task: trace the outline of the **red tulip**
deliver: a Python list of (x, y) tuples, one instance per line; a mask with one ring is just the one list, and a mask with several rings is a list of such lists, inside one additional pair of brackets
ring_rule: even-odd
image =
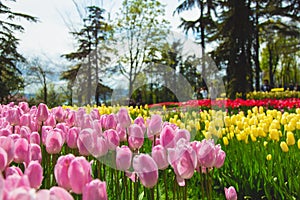
[(84, 188), (82, 196), (82, 200), (107, 200), (106, 183), (99, 180), (100, 179), (96, 179), (86, 184)]
[(143, 185), (148, 188), (152, 188), (153, 187), (157, 184), (158, 178), (158, 169), (157, 165), (151, 156), (150, 156), (146, 154), (139, 154), (141, 155), (136, 155), (133, 159), (133, 166), (134, 172), (136, 172), (142, 184)]

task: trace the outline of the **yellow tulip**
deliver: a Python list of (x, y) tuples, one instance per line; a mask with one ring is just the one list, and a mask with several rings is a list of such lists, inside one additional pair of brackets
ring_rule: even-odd
[(295, 144), (295, 140), (294, 135), (292, 132), (288, 131), (287, 134), (287, 136), (286, 141), (287, 145), (291, 146), (289, 145), (294, 145)]
[(297, 144), (299, 150), (300, 148), (300, 139), (298, 139)]
[(226, 147), (229, 143), (228, 139), (225, 135), (223, 138), (223, 142)]
[(268, 143), (267, 141), (264, 141), (263, 145), (265, 146), (263, 147), (266, 147)]
[(277, 129), (271, 129), (269, 135), (269, 136), (272, 140), (279, 141), (279, 133)]
[(272, 155), (270, 154), (269, 153), (266, 157), (266, 158), (269, 162), (272, 158)]
[(289, 151), (288, 144), (287, 146), (286, 142), (282, 141), (280, 144), (280, 146), (283, 152), (288, 152)]

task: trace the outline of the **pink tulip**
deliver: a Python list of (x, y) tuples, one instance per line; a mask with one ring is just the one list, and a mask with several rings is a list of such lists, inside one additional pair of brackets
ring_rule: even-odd
[(4, 149), (0, 147), (0, 172), (4, 171), (4, 170), (6, 167), (8, 163), (7, 154), (7, 153)]
[(143, 133), (145, 133), (147, 129), (145, 123), (144, 118), (142, 117), (138, 117), (134, 120), (134, 124), (135, 124), (139, 125), (142, 129)]
[(54, 186), (55, 187), (50, 188), (50, 200), (54, 199), (55, 200), (74, 200), (74, 199), (71, 194), (64, 189), (63, 188)]
[(70, 127), (74, 126), (75, 122), (76, 114), (76, 112), (72, 110), (73, 111), (70, 111), (67, 115), (66, 120), (65, 120), (68, 126)]
[(215, 148), (216, 150), (215, 155), (216, 153), (216, 159), (214, 165), (214, 167), (219, 168), (221, 168), (223, 165), (226, 157), (226, 153), (222, 150), (220, 145), (219, 144), (215, 146), (217, 147)]
[(122, 108), (118, 111), (117, 116), (118, 122), (122, 128), (126, 128), (130, 126), (131, 122), (131, 118), (130, 117), (127, 109), (126, 108)]
[(84, 188), (82, 196), (82, 200), (107, 200), (107, 194), (106, 187), (106, 183), (99, 180), (100, 179), (96, 179), (86, 184)]
[(40, 134), (37, 132), (32, 132), (29, 137), (29, 140), (31, 144), (35, 144), (40, 145)]
[(30, 187), (30, 183), (27, 175), (23, 175), (21, 176), (17, 174), (14, 174), (7, 177), (6, 177), (5, 181), (4, 190), (10, 192), (19, 187), (21, 187), (27, 190), (28, 190), (32, 187)]
[(177, 129), (175, 132), (175, 140), (176, 142), (180, 140), (179, 139), (183, 138), (187, 141), (190, 141), (190, 132), (188, 130), (184, 129)]
[(237, 200), (237, 194), (235, 188), (232, 186), (231, 186), (227, 189), (228, 188), (224, 188), (226, 199), (227, 200)]
[(107, 141), (104, 137), (100, 136), (100, 137), (95, 134), (94, 138), (94, 142), (93, 149), (91, 151), (92, 155), (97, 158), (101, 157), (107, 154), (108, 150), (109, 150), (108, 146)]
[(156, 163), (158, 167), (158, 169), (159, 169), (163, 170), (167, 168), (169, 164), (167, 158), (167, 154), (166, 150), (163, 146), (159, 145), (157, 145), (152, 148), (152, 157)]
[(141, 148), (144, 142), (144, 134), (140, 126), (136, 124), (131, 124), (128, 129), (129, 131), (129, 135), (128, 139), (129, 147), (132, 149), (137, 149)]
[(45, 121), (44, 125), (54, 127), (56, 126), (56, 120), (54, 114), (51, 113), (48, 117), (49, 118)]
[(6, 197), (6, 195), (4, 189), (5, 181), (2, 175), (2, 172), (0, 175), (0, 199), (5, 199)]
[(91, 152), (94, 148), (95, 141), (95, 137), (92, 129), (88, 128), (81, 130), (78, 136), (77, 142), (77, 146), (79, 150), (80, 155), (86, 156), (91, 155)]
[(100, 116), (100, 118), (101, 126), (106, 129), (106, 120), (108, 115), (106, 114), (104, 114)]
[(116, 130), (118, 134), (120, 141), (121, 142), (123, 142), (127, 140), (126, 135), (126, 129), (121, 127), (120, 124), (117, 124)]
[(26, 113), (30, 111), (30, 110), (29, 106), (27, 102), (19, 102), (18, 107), (24, 112), (22, 113)]
[[(50, 195), (50, 191), (46, 189), (40, 189), (42, 190), (38, 190), (36, 193), (36, 200), (50, 200)], [(51, 200), (59, 200), (56, 198), (52, 199)]]
[(68, 147), (72, 149), (77, 148), (77, 140), (80, 130), (78, 127), (73, 127), (69, 129), (67, 134), (66, 135), (66, 142), (68, 146)]
[(152, 115), (148, 125), (149, 134), (152, 135), (159, 135), (162, 128), (162, 119), (160, 115)]
[(28, 163), (29, 157), (29, 144), (27, 140), (23, 138), (18, 138), (15, 143), (14, 160), (17, 163), (24, 163), (22, 162)]
[(8, 110), (6, 114), (6, 120), (13, 126), (18, 125), (20, 121), (21, 113), (19, 109), (17, 108), (12, 108)]
[(32, 144), (29, 145), (29, 161), (39, 161), (37, 162), (41, 163), (42, 159), (41, 147), (37, 144), (32, 143)]
[(92, 124), (93, 126), (94, 131), (96, 132), (98, 136), (101, 136), (102, 134), (102, 128), (100, 120), (96, 119), (98, 120), (93, 120)]
[(176, 144), (175, 137), (175, 133), (173, 129), (169, 126), (165, 126), (162, 130), (160, 136), (160, 142), (163, 147), (167, 149), (168, 148), (174, 148)]
[(23, 128), (22, 126), (19, 132), (19, 133), (21, 137), (26, 139), (29, 140), (31, 132), (30, 128), (25, 126), (23, 126)]
[(73, 192), (77, 194), (81, 194), (83, 190), (85, 185), (92, 180), (91, 173), (91, 166), (89, 162), (83, 157), (75, 157), (71, 162), (68, 171), (68, 175), (70, 182), (71, 187)]
[(30, 200), (35, 198), (35, 193), (34, 189), (27, 189), (20, 187), (15, 189), (9, 193), (7, 199), (12, 200)]
[(213, 140), (209, 140), (203, 139), (205, 140), (202, 140), (200, 149), (198, 150), (197, 155), (200, 165), (204, 167), (209, 168), (213, 167), (216, 159), (215, 146)]
[(19, 125), (21, 126), (25, 126), (30, 127), (31, 121), (31, 116), (28, 114), (24, 114), (20, 117), (20, 121)]
[(24, 174), (27, 175), (30, 183), (30, 187), (33, 188), (37, 189), (41, 186), (43, 178), (43, 169), (42, 167), (38, 161), (31, 161), (25, 170)]
[(7, 164), (9, 164), (13, 161), (15, 152), (15, 144), (12, 138), (10, 137), (0, 136), (0, 147), (4, 149), (6, 151), (7, 155)]
[(38, 121), (44, 122), (48, 119), (49, 113), (48, 108), (46, 104), (40, 103), (38, 106), (36, 116)]
[(15, 174), (19, 176), (23, 176), (23, 174), (22, 170), (18, 167), (14, 166), (9, 166), (11, 167), (7, 167), (5, 170), (5, 177), (7, 177)]
[(189, 179), (192, 177), (197, 166), (197, 157), (196, 153), (190, 145), (185, 139), (180, 139), (177, 143), (175, 148), (172, 148), (168, 149), (168, 160), (175, 172), (177, 181), (180, 186), (184, 186), (185, 184), (185, 180), (183, 179)]
[(63, 145), (63, 139), (60, 132), (56, 130), (50, 130), (47, 135), (45, 144), (46, 148), (46, 151), (50, 154), (56, 154), (60, 152)]
[(103, 134), (107, 142), (108, 149), (111, 150), (115, 150), (118, 145), (119, 147), (120, 141), (117, 131), (112, 129), (107, 129), (109, 130), (106, 130)]
[(112, 114), (107, 115), (105, 123), (105, 129), (115, 129), (117, 125), (117, 122), (116, 115), (112, 113)]
[(64, 143), (65, 142), (67, 133), (68, 133), (69, 127), (65, 124), (67, 123), (58, 123), (57, 125), (56, 123), (56, 128), (54, 129), (58, 129), (60, 132), (63, 138)]
[(100, 120), (100, 114), (98, 109), (96, 108), (94, 108), (90, 113), (91, 118), (94, 120)]
[(0, 136), (8, 136), (12, 134), (11, 130), (7, 128), (2, 128), (0, 131)]
[(53, 130), (53, 127), (51, 126), (42, 126), (41, 134), (42, 136), (42, 142), (45, 146), (47, 136), (50, 130)]
[(70, 190), (71, 188), (70, 179), (69, 181), (68, 171), (71, 161), (75, 159), (75, 156), (71, 154), (67, 154), (69, 155), (61, 156), (59, 157), (56, 164), (54, 168), (54, 173), (56, 181), (58, 185), (58, 186), (62, 187), (67, 190)]
[(116, 167), (118, 170), (122, 170), (125, 171), (129, 169), (131, 165), (132, 157), (132, 153), (129, 147), (124, 145), (120, 147), (117, 147), (116, 150)]
[(57, 122), (62, 122), (64, 119), (64, 111), (62, 107), (61, 106), (57, 106), (59, 107), (56, 107), (52, 109), (52, 113), (53, 113)]
[(157, 165), (153, 159), (152, 157), (147, 154), (138, 154), (140, 155), (136, 155), (133, 159), (133, 168), (134, 170), (137, 174), (142, 184), (143, 185), (148, 188), (152, 188), (153, 187), (157, 184), (158, 178), (158, 169)]

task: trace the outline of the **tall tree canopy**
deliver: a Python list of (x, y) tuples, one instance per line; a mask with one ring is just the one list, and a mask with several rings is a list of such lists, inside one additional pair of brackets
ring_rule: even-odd
[(19, 44), (19, 39), (15, 36), (16, 32), (23, 32), (24, 28), (20, 25), (15, 22), (16, 20), (23, 19), (27, 20), (31, 22), (36, 22), (37, 18), (21, 13), (12, 11), (10, 8), (0, 1), (0, 17), (1, 15), (0, 22), (0, 102), (3, 102), (8, 96), (12, 96), (16, 94), (24, 88), (24, 82), (22, 77), (21, 72), (17, 64), (26, 60), (19, 52), (17, 48)]

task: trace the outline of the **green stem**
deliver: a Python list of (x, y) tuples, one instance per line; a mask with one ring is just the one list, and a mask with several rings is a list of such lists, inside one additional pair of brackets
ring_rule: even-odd
[(187, 200), (187, 185), (188, 181), (186, 178), (185, 182), (184, 191), (184, 195), (183, 199), (186, 200)]
[(167, 171), (165, 170), (163, 170), (163, 178), (165, 189), (165, 200), (168, 200), (169, 199), (168, 195), (168, 191), (167, 178), (167, 173), (166, 175)]
[(134, 200), (138, 200), (138, 185), (137, 174), (135, 174), (134, 190)]

